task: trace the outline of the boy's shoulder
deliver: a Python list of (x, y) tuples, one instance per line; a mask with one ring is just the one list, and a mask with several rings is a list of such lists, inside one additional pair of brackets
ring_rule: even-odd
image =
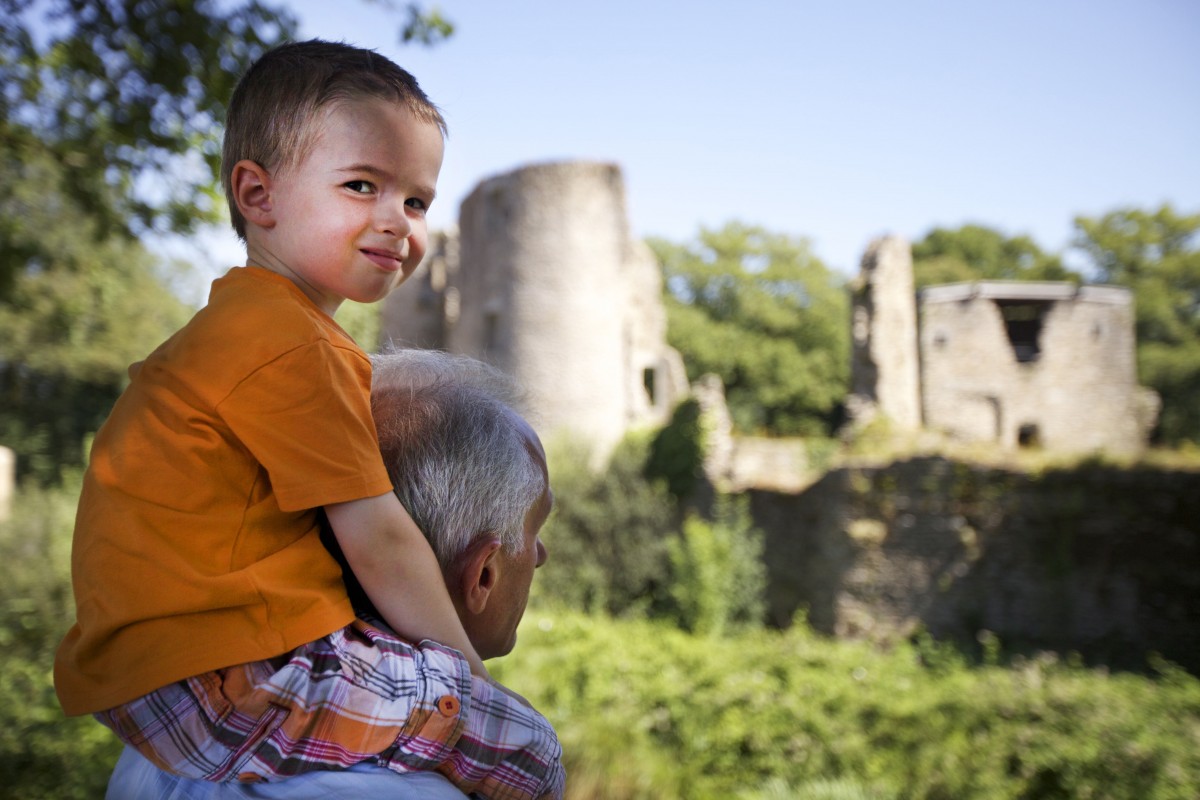
[(212, 328), (209, 335), (230, 339), (245, 346), (252, 346), (255, 340), (269, 346), (291, 348), (318, 341), (358, 349), (353, 340), (327, 315), (315, 306), (293, 282), (271, 271), (256, 267), (235, 267), (213, 283), (208, 305), (195, 316), (202, 327)]
[(296, 350), (313, 345), (328, 345), (345, 352), (347, 356), (367, 361), (367, 356), (337, 324), (310, 302), (296, 286), (283, 277), (264, 269), (238, 267), (213, 282), (208, 304), (197, 312), (191, 321), (166, 342), (147, 360), (147, 364), (203, 375), (215, 384), (235, 383), (260, 367)]

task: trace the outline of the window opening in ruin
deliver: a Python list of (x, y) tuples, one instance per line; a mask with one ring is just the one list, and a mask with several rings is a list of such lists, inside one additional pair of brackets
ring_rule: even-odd
[(498, 349), (499, 314), (496, 312), (487, 312), (484, 318), (484, 340), (486, 352), (493, 353)]
[(1027, 423), (1019, 426), (1017, 440), (1019, 446), (1025, 448), (1033, 448), (1040, 447), (1041, 443), (1040, 431), (1037, 425), (1032, 423)]
[(648, 367), (643, 369), (642, 373), (643, 383), (647, 396), (652, 407), (657, 407), (656, 382), (656, 370), (652, 367)]
[(1018, 362), (1025, 363), (1037, 361), (1040, 355), (1040, 336), (1045, 318), (1053, 303), (1048, 301), (1008, 300), (995, 300), (1004, 321), (1006, 332)]

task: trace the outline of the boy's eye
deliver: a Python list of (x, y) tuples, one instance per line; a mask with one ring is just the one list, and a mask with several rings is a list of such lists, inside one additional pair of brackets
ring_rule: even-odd
[(343, 185), (352, 192), (363, 194), (367, 194), (372, 192), (374, 188), (372, 184), (368, 181), (362, 180), (357, 180), (353, 181), (349, 181)]
[(410, 198), (404, 202), (409, 207), (419, 211), (426, 211), (428, 208), (428, 203), (419, 198)]

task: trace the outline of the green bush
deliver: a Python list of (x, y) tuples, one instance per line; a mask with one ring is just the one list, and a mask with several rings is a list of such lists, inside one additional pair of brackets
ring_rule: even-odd
[(886, 651), (867, 644), (826, 640), (799, 625), (784, 633), (760, 630), (720, 638), (691, 636), (661, 621), (620, 620), (533, 608), (523, 626), (520, 647), (492, 668), (495, 675), (527, 696), (556, 724), (567, 754), (570, 798), (768, 798), (785, 797), (956, 798), (1079, 798), (1187, 800), (1200, 796), (1200, 680), (1163, 664), (1158, 675), (1108, 674), (1045, 658), (1008, 666), (977, 666), (934, 652), (943, 646), (898, 644)]
[(539, 596), (575, 608), (621, 615), (647, 614), (666, 604), (669, 569), (666, 544), (678, 526), (675, 503), (661, 482), (649, 482), (643, 475), (649, 444), (646, 436), (630, 435), (617, 448), (603, 469), (594, 469), (591, 451), (584, 444), (566, 439), (551, 443), (548, 454), (555, 495), (555, 509), (542, 534), (554, 568), (541, 571), (534, 587)]
[(53, 691), (52, 666), (55, 649), (75, 616), (69, 577), (69, 553), (78, 486), (78, 472), (67, 472), (63, 489), (39, 489), (28, 485), (16, 494), (12, 518), (0, 524), (0, 762), (6, 779), (0, 783), (0, 798), (19, 800), (90, 800), (101, 797), (120, 749), (115, 737), (89, 717), (65, 719)]
[[(1046, 657), (1007, 663), (991, 657), (980, 666), (926, 637), (886, 648), (821, 638), (800, 624), (785, 632), (751, 629), (717, 635), (688, 634), (666, 620), (623, 620), (551, 608), (544, 595), (528, 612), (515, 653), (491, 665), (493, 673), (528, 698), (553, 721), (566, 747), (570, 798), (732, 798), (770, 800), (794, 797), (841, 799), (1099, 798), (1151, 800), (1190, 800), (1200, 795), (1200, 680), (1164, 663), (1154, 675), (1108, 674)], [(0, 758), (4, 773), (0, 798), (100, 798), (119, 749), (115, 738), (90, 719), (64, 719), (52, 691), (52, 655), (72, 616), (68, 576), (68, 553), (78, 476), (71, 477), (66, 488), (51, 491), (25, 487), (19, 492), (12, 519), (0, 524)], [(630, 478), (641, 466), (635, 458), (608, 472), (610, 483), (588, 518), (598, 525), (601, 510), (648, 527), (651, 515), (635, 516), (618, 501), (620, 490), (648, 491)], [(610, 529), (611, 542), (630, 548), (622, 557), (635, 560), (642, 551)], [(738, 529), (737, 515), (707, 527)], [(535, 586), (563, 567), (553, 563), (540, 573)]]
[(712, 635), (721, 634), (734, 625), (761, 625), (765, 611), (766, 569), (762, 557), (762, 533), (753, 527), (746, 498), (721, 495), (716, 499), (713, 522), (708, 522), (692, 512), (685, 519), (681, 535), (668, 542), (668, 549), (672, 571), (670, 590), (675, 606), (674, 620), (685, 630)]
[(696, 398), (688, 398), (679, 404), (672, 413), (671, 420), (652, 437), (646, 459), (644, 472), (649, 481), (663, 480), (672, 496), (679, 500), (685, 500), (692, 495), (702, 475), (705, 437), (700, 406)]

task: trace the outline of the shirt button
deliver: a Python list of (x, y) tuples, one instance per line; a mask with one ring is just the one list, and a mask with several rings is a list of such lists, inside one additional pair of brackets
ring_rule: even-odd
[(250, 772), (239, 773), (237, 777), (237, 781), (243, 783), (256, 783), (262, 780), (260, 775)]
[(460, 702), (456, 697), (449, 695), (445, 695), (438, 699), (437, 704), (438, 709), (441, 714), (446, 717), (454, 717), (460, 712)]

